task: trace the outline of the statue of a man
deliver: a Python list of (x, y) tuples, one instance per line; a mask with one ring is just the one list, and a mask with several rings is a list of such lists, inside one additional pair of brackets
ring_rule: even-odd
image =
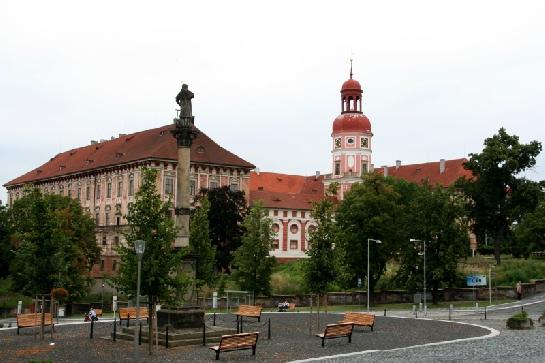
[(182, 88), (176, 97), (176, 102), (181, 108), (179, 117), (192, 117), (192, 105), (191, 100), (194, 96), (193, 92), (190, 91), (187, 84), (182, 84)]

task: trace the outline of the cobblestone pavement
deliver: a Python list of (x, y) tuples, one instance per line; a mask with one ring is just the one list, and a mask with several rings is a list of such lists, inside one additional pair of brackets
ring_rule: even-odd
[[(280, 362), (293, 361), (350, 362), (512, 362), (545, 362), (545, 328), (538, 326), (533, 330), (515, 331), (505, 329), (505, 319), (521, 308), (521, 303), (509, 303), (487, 310), (487, 321), (482, 312), (460, 311), (452, 313), (453, 320), (493, 328), (489, 329), (438, 320), (448, 318), (448, 310), (428, 310), (428, 319), (416, 318), (409, 312), (387, 312), (388, 317), (378, 316), (374, 333), (366, 328), (357, 328), (351, 345), (344, 338), (326, 341), (325, 348), (321, 348), (319, 339), (312, 335), (318, 331), (315, 319), (313, 323), (312, 334), (309, 333), (309, 314), (295, 313), (264, 314), (261, 323), (245, 322), (244, 331), (261, 331), (255, 358), (250, 351), (238, 351), (221, 354), (220, 361)], [(79, 318), (74, 324), (57, 325), (53, 340), (48, 333), (44, 341), (34, 338), (32, 329), (23, 329), (18, 337), (14, 329), (0, 329), (0, 362), (27, 362), (31, 360), (51, 360), (55, 362), (114, 362), (133, 361), (133, 347), (131, 342), (112, 342), (109, 336), (112, 330), (112, 322), (102, 320), (95, 325), (95, 339), (89, 339), (89, 323), (83, 325)], [(214, 353), (206, 347), (201, 346), (166, 349), (160, 346), (151, 357), (146, 354), (146, 346), (141, 346), (141, 357), (143, 362), (199, 362), (214, 361)], [(545, 295), (523, 301), (524, 308), (536, 322), (545, 307)], [(322, 314), (320, 324), (322, 332), (325, 324), (338, 321), (340, 316), (336, 314)], [(233, 315), (217, 315), (218, 324), (225, 326), (235, 326)], [(267, 339), (267, 322), (270, 317), (272, 324), (272, 340)], [(211, 318), (207, 315), (207, 324), (211, 325)], [(443, 343), (458, 339), (458, 342)], [(493, 337), (495, 329), (499, 335)]]

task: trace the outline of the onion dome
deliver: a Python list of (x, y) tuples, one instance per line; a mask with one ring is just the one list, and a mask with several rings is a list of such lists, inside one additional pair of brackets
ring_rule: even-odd
[(371, 133), (371, 124), (369, 120), (366, 116), (361, 113), (355, 113), (347, 112), (340, 115), (334, 120), (333, 125), (333, 133), (336, 134), (346, 132), (360, 132)]

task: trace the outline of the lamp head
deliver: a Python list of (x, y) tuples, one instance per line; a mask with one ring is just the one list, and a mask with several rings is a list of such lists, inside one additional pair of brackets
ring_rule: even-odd
[(145, 241), (141, 240), (136, 240), (134, 243), (135, 253), (140, 257), (144, 254), (145, 248)]
[(410, 238), (410, 242), (421, 242), (421, 240), (412, 238)]

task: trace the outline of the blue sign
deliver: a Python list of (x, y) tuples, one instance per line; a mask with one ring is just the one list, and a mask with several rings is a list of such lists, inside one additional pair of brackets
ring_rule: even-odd
[(485, 275), (471, 275), (466, 277), (466, 283), (468, 287), (481, 286), (487, 286), (487, 279)]

